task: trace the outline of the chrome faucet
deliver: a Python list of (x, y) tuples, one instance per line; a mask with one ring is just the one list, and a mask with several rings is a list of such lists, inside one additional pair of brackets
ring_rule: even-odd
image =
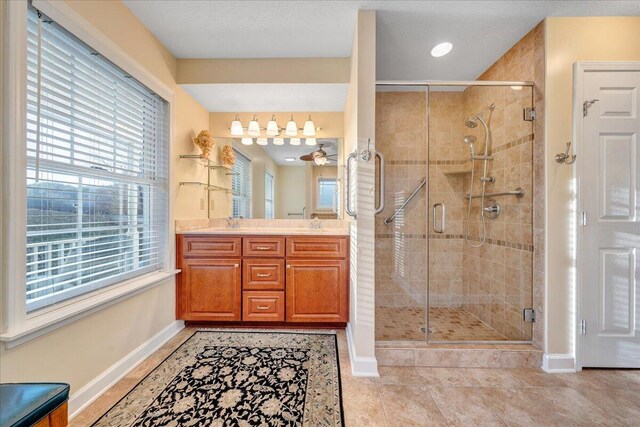
[(240, 218), (235, 218), (230, 216), (230, 217), (227, 218), (227, 227), (229, 228), (236, 229), (240, 227)]
[(309, 228), (313, 230), (319, 230), (323, 229), (323, 225), (321, 221), (319, 220), (317, 216), (310, 221), (310, 225)]

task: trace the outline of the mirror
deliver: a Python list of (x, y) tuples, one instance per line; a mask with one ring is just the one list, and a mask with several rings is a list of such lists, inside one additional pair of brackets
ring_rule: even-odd
[(248, 139), (232, 138), (216, 138), (220, 143), (231, 145), (236, 153), (236, 161), (231, 172), (233, 194), (232, 215), (236, 217), (276, 219), (310, 219), (316, 217), (320, 219), (340, 219), (340, 205), (342, 186), (341, 173), (341, 139), (331, 138), (317, 138), (314, 145), (308, 145), (305, 139), (294, 140), (294, 146), (289, 138), (277, 141), (280, 145), (274, 144), (273, 138), (257, 140), (253, 137), (251, 145), (247, 145)]

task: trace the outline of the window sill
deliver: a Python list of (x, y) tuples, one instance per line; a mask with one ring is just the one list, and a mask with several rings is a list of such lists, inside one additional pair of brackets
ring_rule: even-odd
[(176, 275), (180, 270), (167, 271), (150, 273), (124, 282), (118, 285), (111, 286), (95, 294), (42, 314), (31, 317), (20, 327), (0, 334), (0, 341), (5, 343), (6, 348), (15, 347), (98, 311), (142, 292)]

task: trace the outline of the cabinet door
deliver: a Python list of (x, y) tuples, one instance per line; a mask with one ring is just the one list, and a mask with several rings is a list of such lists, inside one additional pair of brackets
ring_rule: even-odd
[(291, 322), (348, 322), (348, 285), (347, 262), (343, 260), (286, 260), (286, 321)]
[(195, 321), (199, 320), (220, 321), (237, 321), (241, 319), (241, 259), (185, 259), (183, 262), (180, 282), (181, 288), (178, 293), (179, 305), (183, 307), (181, 319)]

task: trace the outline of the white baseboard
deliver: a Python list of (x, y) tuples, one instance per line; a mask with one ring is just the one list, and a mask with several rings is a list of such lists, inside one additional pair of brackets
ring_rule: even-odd
[(346, 334), (351, 367), (351, 374), (355, 377), (379, 377), (377, 366), (377, 359), (374, 357), (360, 357), (355, 355), (354, 343), (352, 334), (351, 323), (348, 323), (346, 330)]
[(184, 322), (177, 319), (157, 334), (142, 344), (72, 395), (69, 400), (69, 407), (70, 420), (74, 417), (122, 378), (184, 328)]
[(543, 370), (549, 373), (571, 373), (576, 372), (576, 368), (575, 359), (573, 355), (569, 354), (549, 354), (545, 353), (543, 356), (542, 367)]

